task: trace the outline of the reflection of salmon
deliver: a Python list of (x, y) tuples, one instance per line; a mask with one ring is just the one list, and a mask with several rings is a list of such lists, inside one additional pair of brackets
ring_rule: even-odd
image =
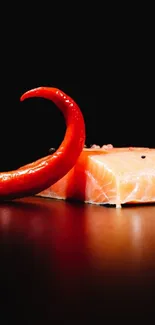
[(69, 173), (56, 183), (46, 190), (40, 193), (39, 196), (61, 199), (69, 199), (67, 198), (76, 199), (87, 203), (100, 204), (113, 204), (118, 207), (125, 203), (140, 203), (155, 202), (155, 149), (141, 148), (114, 148), (110, 145), (101, 148), (93, 146), (91, 149), (84, 149), (76, 164)]

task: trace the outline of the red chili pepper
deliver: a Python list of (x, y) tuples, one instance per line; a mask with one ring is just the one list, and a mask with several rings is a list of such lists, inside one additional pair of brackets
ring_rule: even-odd
[(19, 198), (34, 195), (49, 187), (60, 179), (74, 166), (84, 146), (85, 140), (85, 125), (83, 116), (77, 104), (73, 100), (73, 99), (60, 90), (55, 88), (43, 87), (38, 87), (40, 88), (33, 89), (23, 94), (20, 99), (22, 101), (31, 97), (40, 97), (51, 100), (56, 104), (63, 114), (66, 122), (66, 132), (63, 141), (55, 153), (51, 155), (49, 155), (34, 162), (26, 165), (14, 171), (0, 173), (0, 200), (6, 200)]

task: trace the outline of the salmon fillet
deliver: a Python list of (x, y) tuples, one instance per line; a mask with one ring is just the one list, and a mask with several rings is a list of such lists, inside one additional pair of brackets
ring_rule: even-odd
[(49, 188), (38, 194), (37, 196), (60, 199), (75, 199), (86, 203), (99, 204), (106, 204), (115, 205), (120, 208), (122, 204), (129, 203), (144, 203), (155, 202), (155, 149), (143, 148), (137, 148), (133, 147), (129, 148), (115, 148), (111, 145), (101, 147), (93, 145), (90, 149), (84, 148), (75, 166), (60, 180)]

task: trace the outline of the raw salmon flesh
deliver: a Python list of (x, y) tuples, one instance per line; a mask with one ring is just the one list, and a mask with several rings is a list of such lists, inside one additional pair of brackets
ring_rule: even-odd
[(146, 203), (155, 202), (155, 149), (143, 148), (137, 148), (133, 147), (129, 148), (115, 148), (111, 145), (101, 147), (93, 145), (90, 149), (84, 148), (75, 166), (60, 180), (49, 188), (38, 194), (40, 196), (49, 198), (64, 199), (75, 199), (86, 203), (99, 204), (104, 204), (115, 205), (117, 208), (126, 203)]

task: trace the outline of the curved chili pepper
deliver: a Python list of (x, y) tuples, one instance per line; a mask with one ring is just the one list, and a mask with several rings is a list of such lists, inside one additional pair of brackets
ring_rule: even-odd
[(56, 152), (51, 155), (49, 155), (34, 162), (26, 165), (14, 171), (0, 173), (0, 200), (6, 200), (19, 198), (34, 195), (49, 187), (63, 177), (75, 164), (84, 146), (85, 138), (85, 125), (83, 116), (77, 104), (73, 100), (73, 99), (57, 88), (43, 87), (38, 87), (40, 88), (33, 89), (23, 94), (20, 99), (22, 101), (31, 97), (40, 97), (51, 100), (56, 104), (63, 114), (66, 122), (66, 132), (63, 140)]

